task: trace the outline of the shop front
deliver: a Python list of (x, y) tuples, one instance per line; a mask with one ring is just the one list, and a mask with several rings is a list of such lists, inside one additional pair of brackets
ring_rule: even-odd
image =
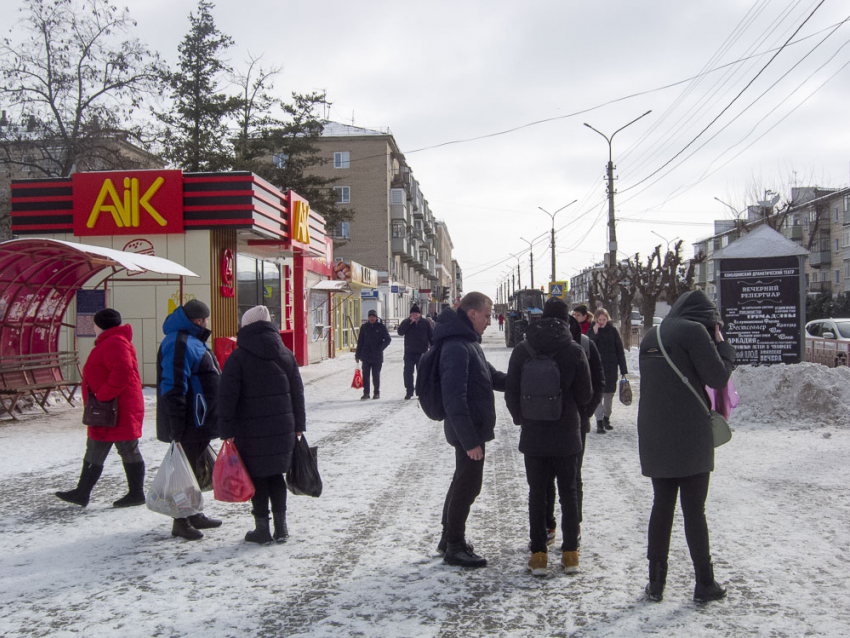
[[(366, 314), (369, 308), (363, 308), (369, 304), (363, 300), (364, 296), (377, 295), (378, 285), (378, 272), (353, 261), (346, 261), (334, 263), (335, 283), (340, 287), (334, 292), (333, 307), (336, 351), (343, 351), (355, 349), (360, 326), (366, 319)], [(338, 285), (344, 283), (344, 287)]]
[[(165, 318), (178, 306), (195, 297), (211, 307), (212, 344), (221, 361), (232, 348), (242, 313), (254, 305), (267, 305), (276, 326), (301, 365), (332, 355), (333, 349), (326, 344), (323, 355), (313, 355), (308, 296), (310, 282), (331, 277), (332, 243), (325, 239), (324, 219), (309, 208), (308, 202), (291, 191), (284, 193), (249, 172), (207, 173), (184, 173), (178, 170), (155, 170), (77, 173), (68, 178), (12, 181), (12, 232), (19, 237), (35, 236), (166, 258), (200, 275), (180, 288), (172, 281), (137, 277), (137, 273), (123, 272), (112, 277), (103, 303), (118, 310), (133, 329), (143, 382), (150, 385), (156, 382), (156, 355)], [(61, 336), (67, 350), (74, 341), (78, 298), (69, 305)], [(94, 339), (76, 339), (81, 361), (88, 355)]]

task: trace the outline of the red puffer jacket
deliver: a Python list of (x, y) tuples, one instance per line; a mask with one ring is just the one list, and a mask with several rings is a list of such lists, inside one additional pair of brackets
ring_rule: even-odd
[(136, 353), (132, 340), (132, 329), (130, 325), (122, 325), (104, 331), (97, 339), (83, 369), (83, 380), (82, 389), (84, 403), (88, 398), (89, 386), (98, 400), (106, 402), (118, 396), (118, 425), (110, 428), (88, 428), (88, 438), (100, 441), (120, 441), (140, 439), (144, 414), (144, 406)]

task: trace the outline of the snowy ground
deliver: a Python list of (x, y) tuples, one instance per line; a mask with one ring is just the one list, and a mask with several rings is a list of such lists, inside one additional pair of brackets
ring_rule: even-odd
[[(250, 504), (224, 504), (208, 499), (206, 511), (226, 522), (197, 543), (171, 538), (169, 520), (142, 507), (118, 510), (109, 506), (126, 488), (119, 458), (113, 451), (86, 510), (62, 503), (51, 494), (75, 486), (86, 441), (79, 410), (57, 405), (50, 416), (32, 412), (18, 423), (0, 420), (0, 635), (5, 636), (463, 636), (847, 636), (850, 632), (848, 463), (850, 420), (847, 416), (850, 370), (832, 371), (813, 365), (739, 370), (735, 375), (743, 403), (733, 418), (734, 440), (719, 450), (707, 508), (718, 579), (729, 586), (728, 599), (699, 607), (692, 602), (692, 574), (679, 516), (674, 531), (667, 591), (661, 604), (645, 602), (645, 536), (652, 495), (650, 481), (640, 476), (635, 425), (637, 406), (615, 405), (612, 433), (589, 435), (585, 466), (585, 509), (580, 573), (571, 577), (557, 570), (557, 545), (551, 550), (549, 577), (535, 579), (526, 572), (527, 549), (526, 487), (517, 433), (498, 394), (497, 440), (488, 446), (484, 489), (472, 511), (467, 535), (491, 564), (478, 572), (444, 566), (435, 552), (442, 501), (451, 476), (454, 455), (442, 436), (442, 424), (427, 420), (414, 401), (403, 401), (401, 339), (395, 339), (386, 356), (381, 401), (362, 402), (349, 384), (355, 366), (351, 355), (305, 368), (309, 442), (318, 446), (325, 491), (320, 499), (289, 496), (290, 542), (266, 548), (244, 543), (243, 536), (251, 527)], [(141, 447), (148, 464), (149, 483), (167, 447), (155, 440), (151, 397)], [(487, 359), (504, 371), (509, 355), (495, 326), (484, 336)], [(636, 350), (629, 353), (631, 372), (638, 373)]]

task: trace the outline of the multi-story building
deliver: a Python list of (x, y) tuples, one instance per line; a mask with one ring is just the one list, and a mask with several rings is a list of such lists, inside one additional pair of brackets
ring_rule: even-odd
[(437, 255), (438, 259), (436, 264), (437, 276), (436, 289), (437, 295), (433, 303), (434, 307), (431, 311), (438, 310), (441, 303), (451, 303), (454, 298), (454, 288), (455, 274), (453, 270), (455, 262), (452, 258), (453, 243), (451, 239), (447, 225), (441, 221), (436, 221), (437, 237)]
[(454, 275), (454, 280), (451, 294), (451, 298), (455, 303), (459, 302), (463, 294), (462, 270), (459, 264), (456, 260), (452, 260), (452, 263)]
[[(379, 313), (392, 324), (407, 316), (413, 302), (433, 308), (430, 304), (439, 300), (440, 282), (446, 280), (444, 270), (452, 263), (450, 238), (446, 229), (445, 236), (448, 241), (439, 241), (438, 224), (420, 187), (390, 131), (369, 129), (329, 122), (317, 143), (319, 152), (333, 161), (312, 170), (320, 177), (336, 179), (337, 203), (353, 209), (355, 214), (352, 222), (344, 222), (330, 232), (334, 242), (334, 254), (337, 259), (352, 259), (379, 272)], [(456, 278), (457, 273), (453, 267), (451, 278)]]

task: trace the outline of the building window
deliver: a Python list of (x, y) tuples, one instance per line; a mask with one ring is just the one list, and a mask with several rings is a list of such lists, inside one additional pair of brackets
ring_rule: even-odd
[(843, 230), (843, 243), (844, 247), (850, 247), (850, 228), (846, 227)]
[(839, 284), (840, 280), (840, 270), (836, 269), (835, 271), (834, 269), (834, 282), (835, 284)]
[(806, 273), (805, 276), (805, 283), (806, 287), (809, 287), (810, 283), (810, 277), (809, 273)]
[(839, 208), (837, 205), (834, 209), (834, 221), (837, 222), (839, 221)]
[(850, 195), (848, 195), (844, 197), (844, 212), (850, 212)]
[(337, 186), (339, 187), (334, 187), (337, 197), (336, 203), (350, 203), (350, 186)]
[(346, 151), (347, 152), (334, 152), (334, 169), (346, 169), (350, 168), (350, 153)]
[(844, 266), (844, 271), (845, 279), (850, 279), (850, 262), (846, 262)]
[(724, 234), (721, 238), (721, 247), (725, 247), (728, 246), (729, 242), (729, 236)]
[(392, 238), (405, 238), (405, 233), (404, 224), (401, 222), (393, 222), (392, 227)]
[(272, 321), (280, 330), (281, 296), (281, 285), (280, 268), (275, 262), (258, 259), (239, 254), (236, 261), (237, 271), (237, 301), (240, 323), (243, 312), (258, 305), (264, 305), (268, 307)]
[(334, 233), (335, 238), (350, 239), (350, 222), (340, 222), (336, 227)]
[(810, 223), (814, 223), (816, 222), (818, 217), (817, 210), (813, 209), (809, 211), (809, 214), (808, 218)]
[(828, 273), (826, 271), (822, 271), (821, 274), (821, 282), (826, 282), (827, 280)]
[(286, 154), (283, 153), (273, 154), (273, 162), (276, 168), (282, 169), (285, 168), (288, 157)]
[(840, 252), (840, 240), (836, 238), (835, 240), (834, 238), (834, 252), (836, 253)]
[(400, 205), (404, 204), (404, 191), (401, 189), (391, 189), (390, 194), (390, 201), (391, 205)]

